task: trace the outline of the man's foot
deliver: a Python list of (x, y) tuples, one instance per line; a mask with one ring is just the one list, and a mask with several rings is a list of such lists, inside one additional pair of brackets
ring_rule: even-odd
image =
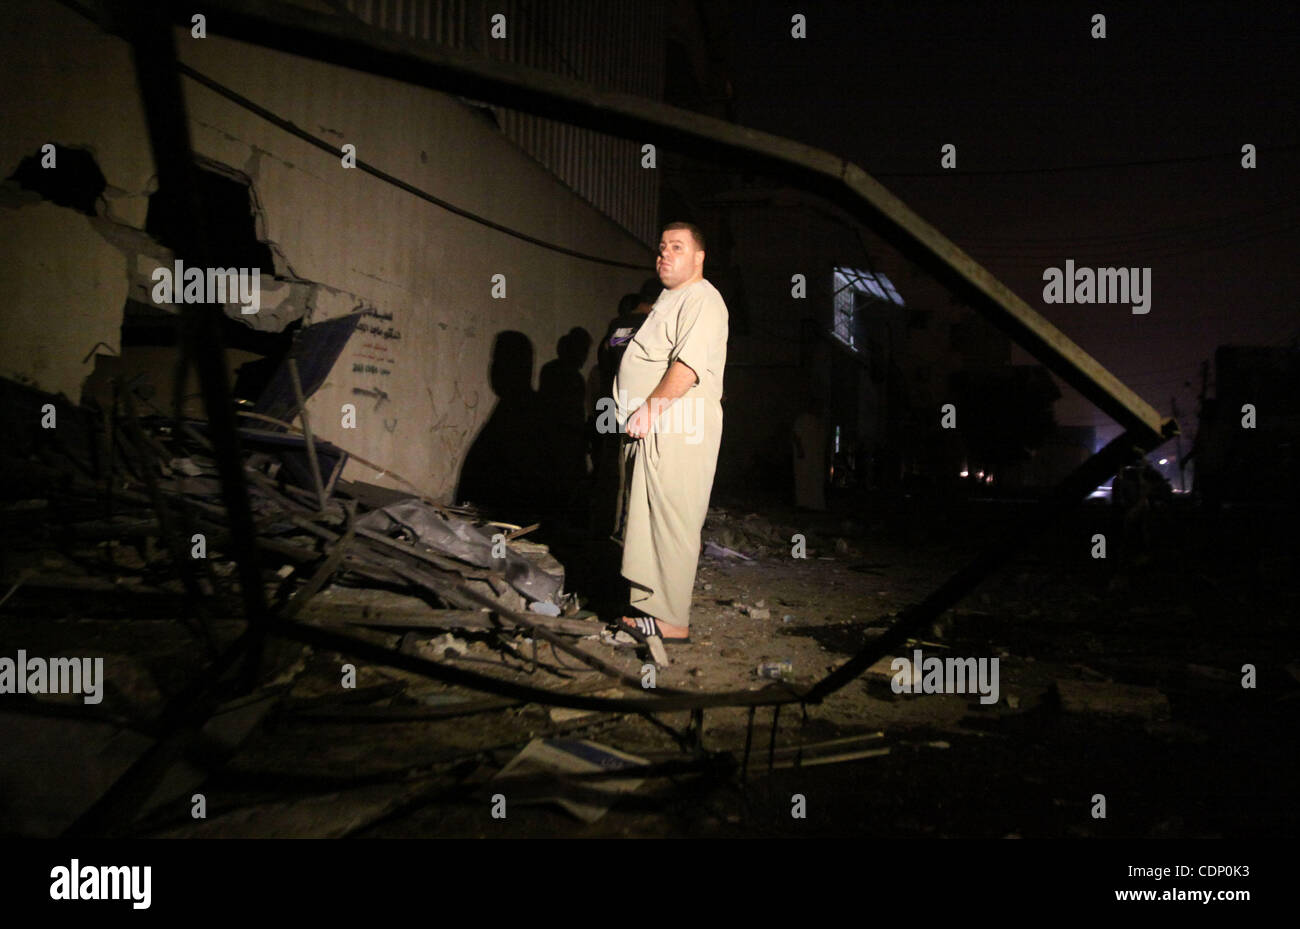
[[(658, 619), (649, 618), (657, 626), (659, 636), (665, 640), (681, 640), (689, 638), (689, 628), (670, 624)], [(625, 616), (621, 618), (621, 624), (634, 628), (638, 628), (637, 622), (635, 618)]]

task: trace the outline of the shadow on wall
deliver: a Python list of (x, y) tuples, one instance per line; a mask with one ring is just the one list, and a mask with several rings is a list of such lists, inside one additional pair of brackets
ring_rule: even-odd
[(521, 523), (537, 511), (546, 491), (540, 472), (545, 465), (542, 445), (545, 435), (542, 404), (538, 393), (532, 389), (533, 345), (526, 335), (517, 331), (502, 331), (495, 338), (489, 375), (490, 385), (497, 398), (496, 404), (465, 457), (456, 494), (457, 501), (474, 503), (485, 510), (486, 514)]
[(576, 326), (557, 342), (557, 356), (541, 368), (538, 391), (531, 389), (534, 351), (530, 338), (519, 331), (500, 331), (494, 341), (489, 380), (498, 401), (465, 457), (456, 494), (457, 502), (476, 504), (490, 516), (521, 524), (540, 518), (562, 518), (581, 525), (585, 483), (588, 479), (586, 387), (582, 372), (593, 342), (588, 331)]
[(542, 446), (545, 459), (544, 475), (547, 488), (546, 504), (550, 513), (578, 525), (585, 525), (588, 469), (587, 394), (583, 370), (591, 349), (592, 337), (585, 328), (575, 327), (557, 341), (557, 356), (542, 367), (539, 376), (539, 394), (545, 433)]

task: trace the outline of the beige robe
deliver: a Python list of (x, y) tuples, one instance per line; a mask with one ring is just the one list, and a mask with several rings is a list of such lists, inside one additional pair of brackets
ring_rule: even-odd
[[(722, 431), (721, 401), (728, 331), (728, 312), (719, 292), (703, 279), (675, 291), (664, 291), (624, 354), (614, 385), (615, 410), (623, 441), (626, 510), (622, 574), (631, 584), (631, 606), (670, 624), (687, 627), (704, 522), (711, 492)], [(693, 369), (699, 381), (662, 413), (649, 434), (642, 440), (628, 440), (625, 433), (627, 417), (641, 405), (658, 384), (674, 360), (679, 360)]]

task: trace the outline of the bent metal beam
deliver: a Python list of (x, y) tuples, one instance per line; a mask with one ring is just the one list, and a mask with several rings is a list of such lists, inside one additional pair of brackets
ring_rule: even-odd
[[(381, 33), (362, 25), (276, 3), (254, 4), (244, 0), (215, 0), (207, 27), (215, 33), (428, 87), (503, 102), (574, 123), (633, 138), (651, 137), (686, 150), (715, 155), (725, 153), (743, 163), (797, 177), (805, 186), (846, 198), (845, 204), (916, 261), (923, 264), (1054, 371), (1126, 427), (1127, 432), (1077, 469), (1058, 489), (1056, 500), (1040, 510), (1043, 522), (1113, 473), (1134, 448), (1149, 449), (1177, 431), (1173, 420), (1161, 421), (1159, 414), (1009, 290), (859, 168), (828, 153), (788, 140), (628, 95), (596, 92), (577, 82)], [(275, 622), (273, 631), (304, 641), (335, 645), (429, 676), (489, 691), (538, 699), (553, 705), (595, 709), (657, 711), (714, 706), (778, 705), (791, 702), (819, 702), (849, 681), (889, 646), (953, 603), (1022, 544), (1024, 527), (987, 551), (907, 613), (885, 635), (865, 645), (852, 662), (803, 693), (787, 686), (723, 694), (660, 694), (649, 700), (613, 700), (561, 694), (499, 681), (380, 649), (298, 623)], [(177, 132), (184, 124), (183, 108), (175, 91), (167, 100), (148, 108), (153, 133)], [(183, 169), (191, 157), (184, 134), (154, 147), (160, 166)], [(143, 34), (150, 17), (110, 3), (120, 28), (134, 23)], [(262, 604), (253, 604), (251, 633), (259, 640), (267, 631)], [(166, 47), (163, 54), (143, 57), (156, 70), (176, 66)], [(528, 616), (507, 611), (509, 617), (549, 639)], [(188, 26), (189, 10), (174, 4), (170, 7), (177, 23)], [(86, 6), (73, 0), (60, 1), (86, 15)], [(242, 480), (225, 475), (224, 484), (242, 486)], [(193, 186), (172, 182), (182, 190)]]
[[(919, 263), (1055, 373), (1119, 423), (1140, 443), (1154, 445), (1178, 432), (1174, 420), (1163, 420), (1158, 412), (996, 278), (858, 166), (828, 152), (787, 139), (628, 94), (596, 90), (581, 82), (505, 62), (490, 61), (466, 52), (387, 33), (351, 19), (317, 13), (272, 0), (216, 0), (206, 6), (208, 32), (418, 85), (506, 105), (626, 138), (649, 140), (706, 156), (724, 155), (750, 166), (800, 178), (804, 184), (840, 202), (911, 259)], [(175, 24), (189, 29), (193, 4), (172, 3)]]

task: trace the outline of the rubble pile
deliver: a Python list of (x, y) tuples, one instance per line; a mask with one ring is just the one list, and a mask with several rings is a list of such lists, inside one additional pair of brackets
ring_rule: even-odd
[[(220, 479), (205, 422), (136, 416), (133, 403), (115, 417), (67, 406), (56, 413), (54, 429), (19, 430), (22, 439), (0, 451), (8, 479), (0, 503), (0, 531), (10, 583), (63, 588), (185, 594), (197, 600), (234, 604), (239, 600), (239, 575)], [(517, 540), (519, 528), (491, 523), (466, 510), (338, 477), (349, 454), (327, 442), (313, 441), (287, 428), (275, 431), (249, 426), (240, 429), (245, 479), (256, 532), (256, 558), (274, 616), (295, 616), (327, 585), (364, 586), (419, 596), (428, 606), (423, 624), (431, 629), (482, 629), (490, 623), (485, 615), (494, 603), (506, 611), (530, 610), (541, 624), (577, 610), (576, 600), (563, 592), (564, 571), (543, 545)], [(329, 622), (329, 613), (315, 610), (316, 620)], [(312, 473), (330, 476), (312, 487)]]

